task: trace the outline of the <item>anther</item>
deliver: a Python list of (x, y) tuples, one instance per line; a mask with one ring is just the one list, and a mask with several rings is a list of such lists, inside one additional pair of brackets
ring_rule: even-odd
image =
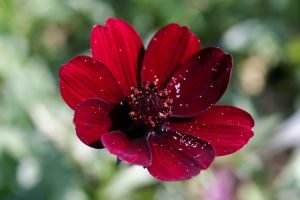
[(140, 88), (130, 88), (131, 93), (127, 99), (127, 103), (129, 107), (129, 115), (133, 121), (139, 124), (154, 128), (162, 126), (171, 112), (171, 108), (172, 100), (168, 98), (168, 92), (166, 89), (162, 90), (157, 89), (158, 79), (157, 77), (151, 84), (147, 80), (142, 84)]

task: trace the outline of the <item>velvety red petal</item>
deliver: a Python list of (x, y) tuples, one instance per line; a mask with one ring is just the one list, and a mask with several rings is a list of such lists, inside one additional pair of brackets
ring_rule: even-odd
[(121, 160), (127, 161), (127, 162), (143, 166), (149, 166), (151, 163), (151, 153), (149, 147), (149, 146), (145, 137), (142, 137), (134, 139), (128, 139), (125, 134), (119, 131), (115, 131), (106, 134), (102, 136), (101, 140), (103, 144), (109, 151), (111, 153), (115, 155)]
[(233, 153), (242, 148), (249, 140), (253, 135), (253, 131), (251, 130), (254, 125), (254, 121), (250, 114), (238, 108), (230, 106), (213, 106), (213, 107), (190, 120), (182, 121), (172, 121), (170, 124), (170, 128), (174, 131), (180, 131), (198, 138), (200, 138), (208, 142), (213, 145), (216, 151), (216, 156), (221, 156)]
[(180, 27), (179, 25), (175, 24), (169, 24), (157, 32), (152, 39), (149, 44), (145, 53), (143, 62), (142, 66), (141, 77), (142, 81), (154, 81), (156, 76), (159, 80), (158, 87), (164, 86), (166, 82), (170, 76), (175, 70), (181, 64), (189, 57), (193, 54), (200, 50), (200, 43), (198, 39), (195, 34), (191, 33), (187, 27), (185, 26)]
[(203, 169), (207, 169), (213, 161), (215, 156), (214, 150), (212, 146), (206, 142), (200, 139), (187, 135), (177, 132), (169, 131), (161, 133), (151, 133), (148, 137), (148, 142), (150, 146), (152, 154), (152, 165), (148, 167), (149, 172), (156, 178), (162, 180), (179, 180), (188, 179), (196, 175)]
[(125, 94), (130, 95), (130, 86), (137, 87), (138, 67), (140, 59), (144, 52), (143, 44), (138, 34), (129, 24), (124, 21), (119, 19), (109, 18), (106, 22), (106, 26), (96, 25), (93, 28), (91, 35), (91, 50), (93, 58), (94, 58), (105, 64), (111, 71), (114, 75), (120, 84)]
[(69, 61), (68, 63), (63, 65), (60, 69), (60, 88), (61, 94), (66, 103), (73, 109), (82, 101), (86, 99), (94, 98), (98, 98), (110, 103), (118, 103), (123, 99), (124, 95), (116, 80), (108, 69), (101, 63), (88, 56), (77, 56)]
[(168, 84), (168, 89), (170, 92), (170, 98), (173, 98), (172, 116), (183, 117), (188, 117), (196, 115), (208, 108), (218, 101), (225, 91), (228, 86), (232, 69), (232, 59), (230, 55), (225, 53), (219, 48), (210, 47), (202, 50), (195, 54), (182, 65), (176, 72)]
[(75, 110), (74, 121), (75, 126), (77, 135), (80, 140), (87, 145), (94, 148), (103, 148), (101, 141), (101, 136), (106, 133), (108, 133), (111, 126), (110, 113), (112, 106), (104, 101), (97, 99), (89, 99), (80, 103)]

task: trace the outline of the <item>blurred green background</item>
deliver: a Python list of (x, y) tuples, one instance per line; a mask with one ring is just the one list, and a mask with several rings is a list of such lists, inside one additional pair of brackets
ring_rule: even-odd
[[(102, 0), (0, 0), (0, 200), (131, 200), (169, 200), (282, 200), (300, 200), (300, 31), (300, 0), (188, 0), (184, 1), (174, 0)], [(89, 54), (89, 36), (93, 24), (103, 24), (108, 16), (123, 18), (134, 26), (146, 43), (162, 25), (172, 22), (188, 25), (200, 38), (203, 46), (220, 46), (234, 56), (234, 71), (230, 86), (221, 103), (231, 104), (246, 109), (256, 118), (255, 136), (245, 148), (232, 155), (218, 158), (211, 168), (191, 180), (179, 182), (161, 182), (154, 180), (143, 167), (125, 165), (115, 166), (115, 158), (103, 150), (95, 150), (83, 145), (76, 137), (72, 122), (73, 113), (61, 99), (58, 86), (58, 71), (61, 64), (78, 54)]]

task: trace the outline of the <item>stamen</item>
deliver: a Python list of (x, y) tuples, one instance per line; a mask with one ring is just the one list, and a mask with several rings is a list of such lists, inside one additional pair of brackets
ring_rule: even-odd
[(151, 83), (145, 81), (140, 88), (131, 88), (131, 93), (127, 99), (127, 101), (129, 108), (129, 115), (133, 121), (134, 121), (138, 124), (144, 125), (148, 127), (154, 128), (163, 125), (166, 120), (171, 113), (171, 109), (172, 99), (169, 99), (168, 95), (168, 91), (166, 89), (162, 90), (157, 89), (157, 85), (159, 80), (157, 78)]

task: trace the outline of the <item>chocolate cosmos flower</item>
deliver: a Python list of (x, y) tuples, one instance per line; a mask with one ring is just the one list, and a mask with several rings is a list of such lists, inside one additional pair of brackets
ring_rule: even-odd
[(60, 72), (60, 88), (61, 94), (66, 103), (75, 111), (74, 121), (77, 135), (82, 142), (94, 148), (106, 148), (119, 159), (126, 162), (143, 166), (156, 178), (162, 180), (179, 180), (191, 178), (210, 166), (216, 156), (228, 155), (242, 148), (253, 135), (252, 129), (254, 122), (251, 116), (246, 112), (236, 107), (215, 105), (227, 88), (232, 70), (232, 59), (230, 55), (225, 53), (219, 48), (212, 47), (201, 49), (199, 40), (187, 27), (174, 24), (170, 24), (164, 27), (156, 33), (145, 50), (138, 34), (130, 25), (119, 19), (110, 18), (106, 21), (106, 26), (94, 25), (91, 35), (91, 47), (92, 57), (86, 56), (77, 56), (61, 67)]

